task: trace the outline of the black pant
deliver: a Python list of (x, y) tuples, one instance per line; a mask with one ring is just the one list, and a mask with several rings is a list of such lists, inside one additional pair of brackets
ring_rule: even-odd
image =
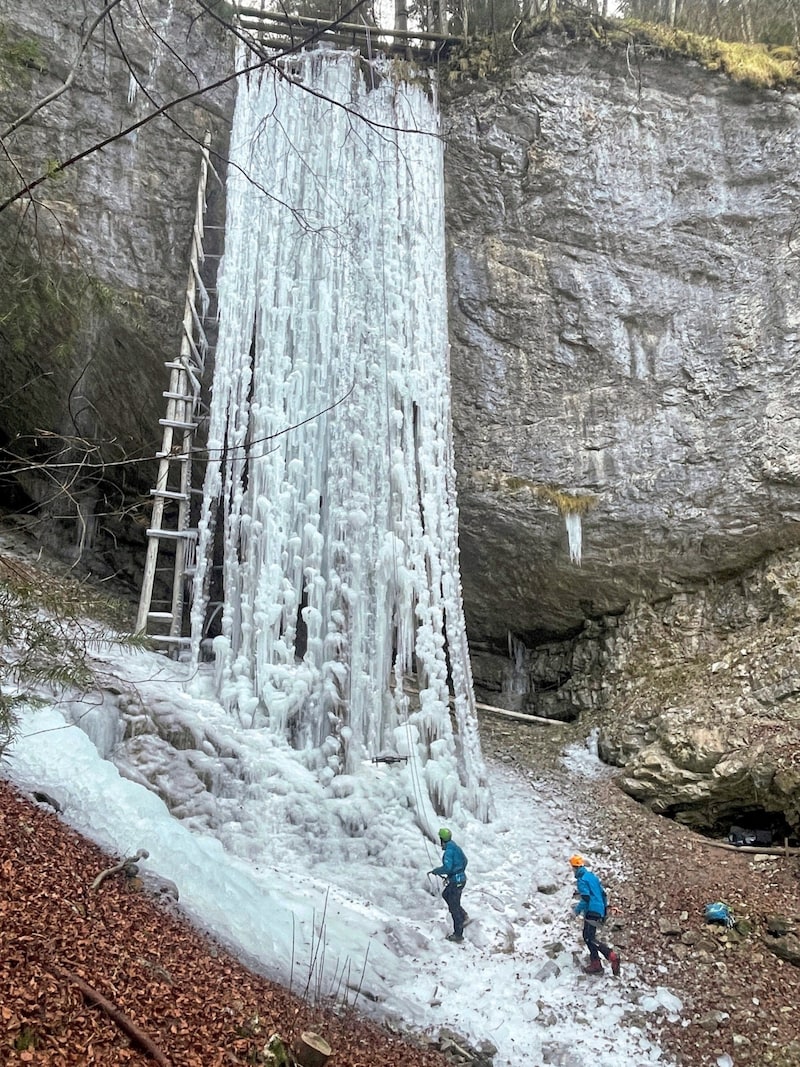
[(447, 904), (454, 924), (454, 934), (458, 937), (462, 936), (463, 932), (464, 921), (466, 917), (466, 913), (461, 906), (461, 897), (464, 885), (457, 885), (453, 882), (448, 882), (444, 889), (442, 894), (443, 898)]
[(602, 917), (595, 913), (589, 912), (584, 916), (583, 934), (583, 938), (589, 950), (591, 960), (598, 959), (601, 953), (607, 960), (611, 951), (608, 945), (597, 941), (597, 924), (602, 921)]

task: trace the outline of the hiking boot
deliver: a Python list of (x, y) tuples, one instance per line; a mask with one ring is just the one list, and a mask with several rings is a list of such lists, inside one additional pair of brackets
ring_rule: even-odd
[(468, 925), (472, 920), (466, 912), (463, 912), (462, 919), (462, 927)]
[(608, 962), (610, 963), (613, 975), (618, 976), (620, 972), (620, 958), (617, 952), (611, 950), (608, 956)]
[(583, 968), (585, 974), (599, 974), (603, 972), (602, 964), (599, 958), (593, 960), (590, 960), (589, 965)]
[(452, 934), (447, 935), (447, 940), (453, 942), (460, 943), (464, 940), (462, 935), (458, 935), (454, 933), (450, 933)]

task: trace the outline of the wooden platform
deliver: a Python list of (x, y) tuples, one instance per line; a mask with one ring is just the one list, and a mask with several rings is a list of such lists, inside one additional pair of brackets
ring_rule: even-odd
[(238, 25), (262, 47), (284, 51), (295, 50), (325, 41), (342, 48), (358, 48), (367, 59), (380, 54), (398, 56), (421, 62), (436, 62), (445, 57), (452, 48), (463, 43), (463, 38), (414, 30), (388, 29), (356, 23), (334, 21), (267, 11), (255, 7), (237, 6), (236, 13)]

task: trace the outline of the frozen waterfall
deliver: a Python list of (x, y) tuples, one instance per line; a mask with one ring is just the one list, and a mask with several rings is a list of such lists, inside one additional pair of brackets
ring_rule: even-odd
[(213, 642), (217, 691), (225, 706), (247, 726), (267, 727), (313, 755), (324, 782), (357, 770), (362, 761), (389, 753), (408, 757), (427, 787), (425, 802), (439, 817), (461, 806), (486, 819), (490, 805), (479, 741), (461, 593), (450, 410), (443, 202), (443, 147), (432, 85), (401, 80), (389, 62), (365, 64), (359, 54), (320, 48), (240, 78), (230, 149), (225, 252), (217, 283), (220, 315), (192, 616), (193, 659), (198, 663), (210, 598), (223, 601), (220, 630)]

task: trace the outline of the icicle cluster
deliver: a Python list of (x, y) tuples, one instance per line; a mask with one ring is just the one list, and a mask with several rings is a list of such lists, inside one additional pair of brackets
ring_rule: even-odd
[(576, 512), (566, 512), (564, 516), (568, 540), (570, 561), (580, 567), (582, 560), (582, 521), (580, 513)]
[[(457, 800), (482, 817), (489, 813), (462, 605), (451, 426), (446, 305), (442, 156), (436, 104), (426, 86), (396, 80), (389, 64), (369, 66), (365, 82), (358, 54), (323, 49), (293, 57), (241, 80), (230, 147), (225, 253), (217, 284), (220, 313), (192, 624), (195, 661), (204, 632), (214, 542), (221, 546), (224, 587), (222, 633), (213, 640), (219, 698), (248, 725), (268, 724), (296, 745), (317, 750), (329, 774), (353, 771), (362, 760), (397, 746), (398, 730), (421, 757), (429, 795), (439, 813), (450, 813)], [(455, 694), (455, 729), (451, 719), (448, 677)]]

